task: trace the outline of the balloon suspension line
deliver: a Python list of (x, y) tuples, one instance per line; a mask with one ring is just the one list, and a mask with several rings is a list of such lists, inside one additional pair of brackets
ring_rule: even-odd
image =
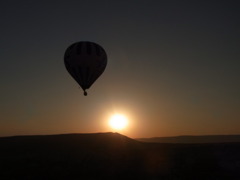
[(84, 96), (87, 96), (87, 93), (85, 89), (84, 92)]

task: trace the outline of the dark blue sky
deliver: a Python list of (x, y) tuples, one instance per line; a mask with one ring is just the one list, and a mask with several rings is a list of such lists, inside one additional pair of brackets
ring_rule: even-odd
[[(0, 136), (20, 134), (51, 134), (55, 133), (111, 131), (106, 124), (108, 117), (115, 112), (122, 113), (128, 116), (130, 122), (129, 127), (125, 134), (132, 137), (168, 136), (192, 134), (240, 134), (240, 50), (240, 6), (238, 1), (211, 1), (146, 0), (112, 1), (108, 0), (48, 1), (24, 1), (10, 0), (0, 2), (0, 20), (1, 24), (0, 43), (0, 76), (1, 80), (0, 113)], [(63, 55), (67, 47), (77, 41), (92, 41), (102, 45), (108, 55), (108, 65), (104, 73), (89, 90), (89, 97), (84, 97), (76, 82), (71, 78), (65, 69), (63, 61)]]

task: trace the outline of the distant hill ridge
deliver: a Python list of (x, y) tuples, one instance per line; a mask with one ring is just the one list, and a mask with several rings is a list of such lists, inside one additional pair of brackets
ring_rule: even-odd
[[(91, 134), (73, 134), (20, 136), (4, 137), (0, 138), (0, 180), (21, 179), (28, 180), (56, 179), (60, 180), (93, 179), (115, 180), (130, 179), (147, 180), (152, 179), (171, 180), (183, 180), (187, 179), (202, 180), (224, 180), (228, 179), (235, 180), (240, 180), (240, 143), (226, 143), (206, 144), (156, 143), (141, 142), (117, 133), (95, 133)], [(180, 138), (187, 137), (188, 141), (190, 136), (182, 136), (174, 138)], [(193, 138), (200, 138), (195, 136)]]
[(104, 133), (81, 133), (63, 134), (43, 135), (24, 135), (16, 136), (0, 137), (0, 142), (2, 143), (6, 142), (11, 143), (15, 142), (20, 143), (25, 143), (29, 142), (33, 143), (50, 142), (57, 144), (58, 143), (70, 143), (74, 142), (76, 144), (84, 144), (82, 145), (91, 144), (95, 144), (95, 145), (99, 144), (103, 145), (108, 144), (118, 144), (118, 145), (122, 144), (126, 145), (127, 144), (136, 143), (140, 143), (139, 142), (126, 136), (122, 135), (118, 133), (108, 132)]
[(0, 140), (3, 141), (8, 140), (12, 141), (17, 140), (18, 142), (23, 141), (39, 140), (43, 141), (46, 139), (49, 141), (54, 140), (52, 141), (57, 142), (56, 140), (64, 141), (66, 140), (68, 141), (72, 139), (72, 140), (83, 143), (86, 141), (90, 143), (108, 143), (112, 142), (117, 143), (121, 142), (125, 144), (128, 143), (146, 142), (159, 143), (223, 143), (240, 142), (240, 135), (202, 135), (198, 136), (192, 135), (174, 136), (164, 137), (139, 138), (137, 138), (133, 139), (118, 133), (114, 132), (100, 132), (98, 133), (78, 133), (62, 134), (40, 135), (18, 135), (14, 136), (0, 137)]
[(240, 142), (240, 135), (207, 135), (197, 136), (185, 135), (187, 136), (183, 136), (165, 137), (161, 137), (143, 138), (137, 138), (136, 140), (143, 142), (162, 143), (227, 143), (236, 142)]

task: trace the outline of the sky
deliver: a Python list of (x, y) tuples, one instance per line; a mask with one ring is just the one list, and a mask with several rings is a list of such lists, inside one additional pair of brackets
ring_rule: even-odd
[[(107, 124), (110, 116), (116, 113), (124, 114), (129, 120), (129, 127), (119, 132), (132, 138), (164, 136), (232, 134), (240, 134), (240, 20), (240, 2), (233, 0), (184, 1), (174, 0), (66, 0), (51, 1), (10, 0), (0, 2), (0, 78), (1, 82), (0, 97), (0, 136), (39, 134), (89, 133), (114, 131)], [(108, 58), (108, 64), (105, 71), (88, 91), (88, 97), (83, 96), (82, 90), (65, 69), (63, 58), (66, 48), (71, 44), (79, 41), (90, 41), (100, 44), (106, 51)]]

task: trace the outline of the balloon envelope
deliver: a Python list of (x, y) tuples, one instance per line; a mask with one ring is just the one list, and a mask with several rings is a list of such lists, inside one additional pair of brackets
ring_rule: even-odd
[(91, 86), (104, 71), (106, 67), (107, 63), (107, 56), (105, 50), (99, 45), (95, 43), (86, 41), (80, 41), (82, 42), (77, 42), (69, 46), (65, 52), (64, 59), (65, 66), (67, 70), (70, 74), (77, 82), (84, 91), (84, 95), (87, 95), (86, 90), (90, 88)]

